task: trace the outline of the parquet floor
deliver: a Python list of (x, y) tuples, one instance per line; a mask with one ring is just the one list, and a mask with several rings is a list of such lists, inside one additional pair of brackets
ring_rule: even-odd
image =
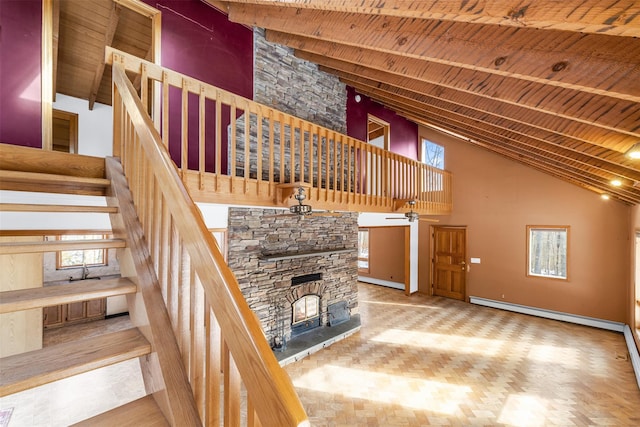
[[(362, 324), (360, 332), (304, 359), (286, 366), (313, 426), (351, 427), (396, 426), (640, 426), (640, 396), (622, 334), (486, 308), (444, 298), (419, 296), (406, 297), (401, 291), (361, 283), (359, 287)], [(0, 409), (15, 408), (8, 427), (35, 426), (65, 426), (145, 394), (138, 364), (133, 361), (78, 376), (0, 399)], [(97, 322), (46, 332), (45, 345), (64, 341), (76, 334), (96, 334)], [(111, 331), (128, 326), (126, 317), (107, 321)], [(73, 396), (65, 381), (73, 381), (77, 390), (83, 390), (82, 396)]]
[(559, 426), (640, 426), (640, 396), (622, 334), (477, 306), (446, 298), (417, 296), (406, 297), (401, 291), (361, 283), (359, 299), (362, 327), (360, 332), (302, 360), (285, 367), (293, 381), (313, 426)]

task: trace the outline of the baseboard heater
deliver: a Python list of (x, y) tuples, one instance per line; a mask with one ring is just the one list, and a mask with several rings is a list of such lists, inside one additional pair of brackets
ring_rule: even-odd
[(493, 300), (472, 296), (469, 301), (474, 304), (511, 311), (529, 315), (557, 320), (614, 331), (619, 332), (623, 332), (625, 324), (618, 322), (577, 315), (544, 309)]
[(625, 339), (638, 385), (640, 389), (640, 355), (635, 343), (631, 330), (628, 325), (618, 322), (571, 314), (550, 310), (525, 306), (517, 304), (504, 302), (471, 296), (470, 302), (478, 305), (531, 315), (550, 319), (557, 320), (624, 333)]
[(624, 329), (624, 335), (631, 361), (635, 374), (638, 386), (640, 389), (640, 355), (639, 350), (635, 343), (632, 332), (629, 326), (625, 324)]

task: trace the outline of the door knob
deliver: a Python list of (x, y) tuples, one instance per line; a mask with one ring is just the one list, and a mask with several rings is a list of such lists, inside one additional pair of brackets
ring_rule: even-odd
[(465, 261), (461, 261), (460, 264), (462, 268), (460, 269), (464, 271), (466, 270), (466, 263)]

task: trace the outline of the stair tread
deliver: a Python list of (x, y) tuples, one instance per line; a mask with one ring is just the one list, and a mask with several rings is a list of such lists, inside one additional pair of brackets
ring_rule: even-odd
[(37, 350), (10, 356), (0, 359), (0, 397), (18, 392), (82, 373), (151, 353), (150, 344), (137, 328), (131, 328), (126, 330), (54, 345)]
[(149, 395), (124, 405), (73, 425), (73, 427), (107, 427), (116, 426), (123, 427), (168, 426), (169, 424), (152, 396)]
[(118, 248), (122, 248), (126, 247), (126, 242), (121, 239), (88, 239), (86, 240), (55, 240), (45, 241), (23, 242), (6, 242), (0, 243), (0, 255), (8, 254), (23, 253), (50, 252), (70, 250), (105, 249)]
[(0, 314), (30, 309), (71, 303), (75, 302), (131, 293), (136, 293), (137, 285), (127, 278), (99, 279), (79, 280), (71, 283), (10, 291), (0, 292)]
[(0, 189), (20, 191), (34, 191), (58, 193), (81, 194), (104, 195), (106, 190), (110, 185), (110, 180), (103, 178), (83, 177), (53, 174), (7, 170), (0, 170)]
[(117, 213), (118, 211), (117, 207), (107, 206), (83, 205), (64, 205), (42, 204), (9, 203), (8, 203), (0, 203), (0, 211), (5, 212), (54, 212), (77, 213), (81, 212), (96, 213)]

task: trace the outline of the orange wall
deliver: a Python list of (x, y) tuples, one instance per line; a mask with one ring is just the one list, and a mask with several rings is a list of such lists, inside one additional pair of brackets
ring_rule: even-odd
[(369, 273), (359, 273), (360, 276), (401, 283), (405, 282), (405, 227), (394, 226), (392, 227), (365, 227), (369, 229), (369, 264), (370, 268)]
[[(463, 225), (467, 227), (467, 264), (471, 256), (481, 258), (481, 264), (471, 264), (467, 277), (467, 297), (474, 296), (626, 323), (630, 321), (629, 312), (630, 296), (631, 208), (614, 200), (604, 201), (598, 195), (467, 143), (422, 127), (420, 136), (445, 146), (445, 168), (453, 173), (453, 215), (442, 217), (439, 225)], [(526, 225), (570, 225), (569, 281), (526, 277)], [(421, 223), (419, 250), (419, 291), (429, 293), (429, 227)]]

